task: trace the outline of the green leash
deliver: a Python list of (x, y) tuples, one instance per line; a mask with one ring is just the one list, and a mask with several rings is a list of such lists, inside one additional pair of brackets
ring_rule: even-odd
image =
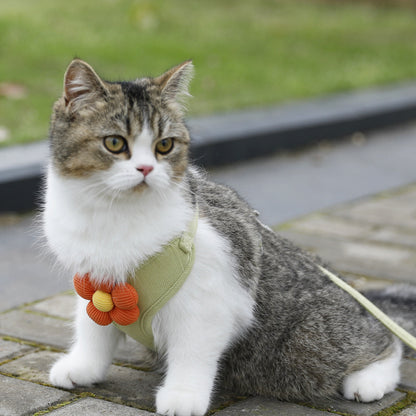
[(416, 338), (398, 325), (389, 317), (359, 292), (335, 275), (323, 267), (318, 265), (319, 269), (333, 282), (348, 293), (355, 299), (386, 327), (407, 345), (414, 350), (416, 350)]

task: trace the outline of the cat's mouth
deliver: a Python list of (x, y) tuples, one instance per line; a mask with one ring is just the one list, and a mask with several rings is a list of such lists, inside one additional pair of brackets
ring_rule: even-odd
[(149, 182), (147, 177), (134, 173), (114, 172), (106, 172), (110, 174), (105, 174), (103, 179), (106, 186), (111, 192), (111, 193), (115, 192), (128, 193), (142, 191), (147, 188), (151, 186)]
[(135, 192), (140, 192), (147, 188), (149, 188), (149, 184), (147, 183), (145, 179), (136, 185), (131, 189)]

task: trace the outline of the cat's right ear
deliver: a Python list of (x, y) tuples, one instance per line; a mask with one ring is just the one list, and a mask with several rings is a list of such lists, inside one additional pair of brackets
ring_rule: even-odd
[(64, 98), (66, 107), (72, 112), (76, 112), (86, 105), (90, 105), (97, 101), (100, 98), (102, 98), (109, 92), (103, 82), (90, 65), (83, 61), (78, 59), (74, 59), (67, 68), (64, 78)]

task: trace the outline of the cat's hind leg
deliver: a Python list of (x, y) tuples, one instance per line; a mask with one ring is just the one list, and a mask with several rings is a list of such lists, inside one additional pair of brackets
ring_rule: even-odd
[(85, 310), (87, 302), (83, 299), (79, 298), (75, 324), (75, 341), (69, 352), (61, 357), (51, 368), (49, 377), (50, 381), (53, 385), (69, 389), (79, 386), (89, 385), (103, 380), (110, 365), (116, 348), (122, 334), (114, 325), (100, 326), (90, 319)]
[(349, 375), (344, 379), (343, 386), (343, 394), (346, 399), (350, 400), (354, 400), (362, 402), (369, 402), (381, 399), (386, 394), (393, 391), (396, 387), (400, 379), (400, 364), (402, 352), (402, 346), (397, 340), (393, 352), (388, 358), (372, 363), (363, 369), (355, 372)]

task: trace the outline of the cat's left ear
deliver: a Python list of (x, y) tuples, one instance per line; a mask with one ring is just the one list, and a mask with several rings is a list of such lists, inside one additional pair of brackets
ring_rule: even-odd
[(169, 70), (160, 76), (154, 79), (155, 83), (160, 87), (162, 96), (169, 101), (175, 101), (181, 103), (183, 99), (190, 95), (189, 92), (189, 84), (192, 78), (194, 71), (193, 61), (189, 60)]

